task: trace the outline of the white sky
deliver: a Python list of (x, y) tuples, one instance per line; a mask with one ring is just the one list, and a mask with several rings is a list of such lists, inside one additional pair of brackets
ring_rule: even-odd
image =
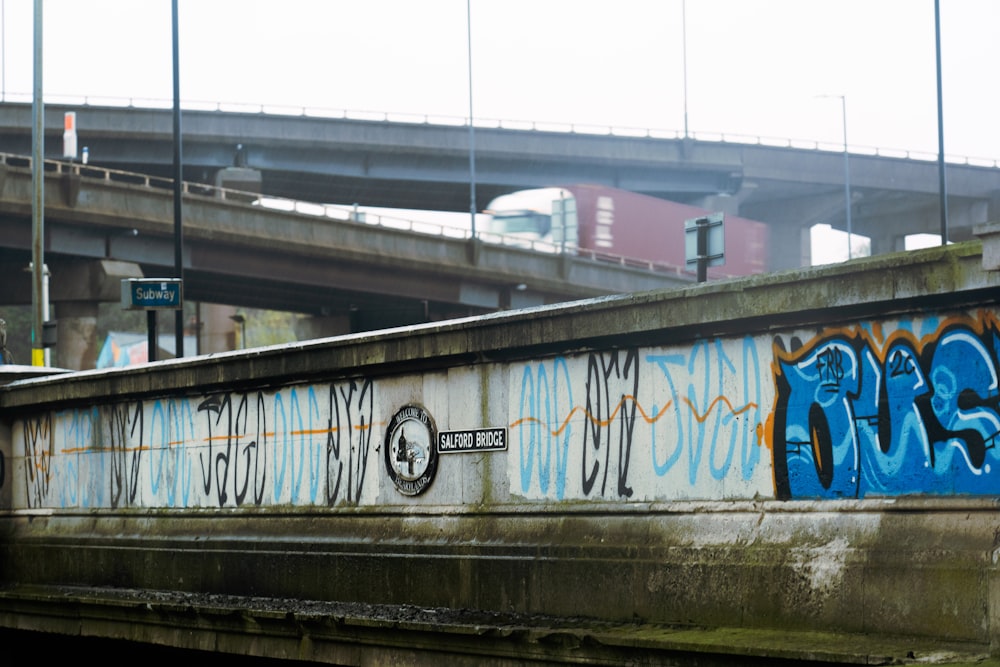
[[(934, 0), (685, 0), (568, 0), (470, 0), (474, 117), (677, 130), (683, 130), (686, 106), (689, 131), (815, 140), (839, 145), (843, 138), (841, 102), (817, 95), (846, 95), (848, 142), (853, 146), (907, 149), (936, 155), (938, 143), (934, 16)], [(467, 0), (180, 0), (181, 97), (186, 100), (397, 112), (463, 117), (469, 115)], [(170, 100), (172, 95), (171, 0), (44, 0), (44, 92), (54, 102), (82, 96)], [(1000, 132), (996, 128), (1000, 98), (1000, 0), (941, 0), (946, 154), (1000, 159)], [(1, 0), (3, 23), (2, 92), (7, 100), (32, 93), (32, 0)]]

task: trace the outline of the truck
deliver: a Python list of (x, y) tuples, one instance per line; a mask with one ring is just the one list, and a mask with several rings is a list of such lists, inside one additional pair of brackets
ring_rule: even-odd
[[(487, 232), (502, 236), (506, 243), (519, 241), (536, 249), (585, 255), (602, 259), (658, 265), (694, 274), (698, 267), (685, 261), (686, 221), (711, 216), (714, 212), (694, 206), (600, 185), (577, 184), (523, 190), (499, 196), (488, 204)], [(765, 223), (729, 215), (724, 215), (724, 264), (708, 268), (707, 277), (714, 279), (751, 275), (768, 271), (768, 227)]]

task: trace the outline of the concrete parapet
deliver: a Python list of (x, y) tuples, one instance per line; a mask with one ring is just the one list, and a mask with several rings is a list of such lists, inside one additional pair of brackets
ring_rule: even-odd
[(983, 252), (983, 269), (993, 271), (1000, 270), (1000, 223), (992, 223), (976, 227), (975, 232), (976, 236), (980, 238), (982, 242)]
[(133, 602), (170, 592), (198, 607), (197, 596), (216, 595), (286, 611), (312, 604), (349, 604), (361, 617), (375, 605), (436, 611), (459, 627), (461, 612), (494, 615), (493, 628), (533, 619), (566, 639), (583, 622), (592, 656), (598, 627), (654, 628), (653, 653), (720, 651), (707, 637), (727, 637), (749, 655), (805, 659), (778, 636), (840, 638), (819, 652), (834, 662), (870, 661), (879, 644), (886, 660), (946, 662), (935, 646), (968, 660), (1000, 656), (998, 598), (1000, 455), (997, 451), (1000, 317), (996, 307), (1000, 273), (984, 270), (981, 246), (974, 242), (753, 278), (590, 300), (440, 323), (15, 383), (0, 387), (0, 450), (3, 454), (0, 625), (15, 615), (73, 617), (78, 607), (60, 608), (58, 591), (80, 586), (117, 592)]
[[(780, 507), (773, 502), (628, 507), (625, 512), (612, 506), (520, 513), (396, 508), (387, 512), (275, 512), (255, 516), (241, 512), (134, 516), (130, 513), (23, 517), (7, 530), (3, 554), (7, 581), (17, 583), (0, 596), (0, 617), (30, 600), (49, 599), (49, 617), (69, 598), (94, 598), (92, 605), (126, 604), (157, 611), (164, 627), (214, 616), (205, 606), (225, 605), (242, 614), (299, 615), (281, 634), (308, 617), (313, 622), (354, 617), (358, 625), (379, 623), (378, 612), (409, 623), (434, 616), (438, 632), (457, 635), (463, 625), (509, 634), (535, 627), (584, 637), (633, 634), (655, 644), (661, 659), (672, 651), (753, 651), (752, 655), (800, 659), (824, 655), (833, 662), (854, 662), (860, 653), (937, 663), (946, 647), (949, 659), (980, 660), (989, 654), (991, 628), (983, 624), (983, 610), (990, 607), (985, 577), (990, 577), (996, 502), (870, 502)], [(32, 627), (41, 611), (20, 609), (22, 627)], [(185, 618), (164, 622), (174, 608)], [(511, 635), (507, 651), (519, 643)]]

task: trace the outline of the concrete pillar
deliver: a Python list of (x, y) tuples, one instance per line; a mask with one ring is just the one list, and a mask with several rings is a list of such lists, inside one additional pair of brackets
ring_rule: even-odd
[(986, 224), (991, 224), (1000, 221), (1000, 190), (994, 190), (991, 194), (987, 207), (986, 216)]
[[(215, 186), (226, 191), (218, 193), (221, 198), (232, 199), (243, 201), (254, 201), (261, 190), (262, 176), (260, 171), (239, 165), (225, 168), (217, 172)], [(239, 160), (242, 149), (238, 149), (236, 160)], [(244, 151), (242, 160), (246, 159)]]
[(98, 354), (97, 341), (98, 304), (102, 302), (121, 302), (121, 280), (129, 278), (142, 278), (141, 268), (136, 264), (114, 260), (86, 260), (54, 263), (49, 264), (51, 275), (50, 298), (57, 323), (57, 342), (51, 363), (58, 367), (74, 370), (86, 370), (95, 368)]
[(719, 195), (707, 196), (702, 198), (693, 204), (694, 205), (712, 212), (721, 212), (727, 215), (732, 215), (739, 216), (739, 209), (742, 197), (720, 194)]
[(871, 251), (871, 256), (905, 250), (905, 236), (900, 236), (896, 234), (889, 233), (870, 237)]
[(237, 323), (232, 320), (232, 316), (236, 314), (237, 308), (233, 306), (207, 303), (199, 303), (199, 341), (198, 350), (200, 354), (207, 354), (235, 350)]
[(984, 270), (989, 271), (996, 271), (1000, 270), (1000, 222), (995, 222), (980, 226), (977, 230), (977, 236), (981, 239), (983, 251), (982, 256), (982, 262)]
[(774, 223), (769, 225), (769, 266), (772, 271), (778, 271), (787, 269), (811, 266), (811, 240), (810, 229), (794, 223), (786, 224)]
[(703, 197), (691, 204), (713, 212), (721, 212), (728, 216), (736, 216), (752, 220), (767, 221), (769, 229), (769, 242), (768, 270), (772, 271), (809, 266), (811, 262), (810, 226), (804, 223), (806, 218), (790, 207), (785, 211), (786, 219), (777, 221), (773, 216), (762, 217), (751, 211), (742, 211), (742, 204), (746, 197), (753, 192), (754, 187), (746, 187), (735, 195), (721, 194)]
[(98, 354), (97, 341), (98, 302), (94, 301), (65, 301), (57, 304), (54, 308), (57, 321), (57, 338), (53, 363), (56, 367), (74, 370), (87, 370), (95, 368)]
[(340, 315), (305, 317), (297, 319), (295, 323), (294, 330), (298, 340), (311, 340), (352, 333), (352, 324), (350, 315)]

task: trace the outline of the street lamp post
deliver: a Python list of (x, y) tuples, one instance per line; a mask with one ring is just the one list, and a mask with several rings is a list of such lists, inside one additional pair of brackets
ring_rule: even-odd
[[(175, 276), (183, 282), (184, 277), (183, 260), (183, 245), (182, 192), (183, 186), (181, 116), (179, 74), (179, 27), (178, 0), (173, 0), (171, 4), (172, 18), (172, 54), (173, 76), (173, 173), (174, 180), (173, 189)], [(177, 359), (184, 356), (184, 335), (183, 308), (178, 308), (175, 312), (175, 350)]]
[(689, 135), (688, 118), (688, 86), (687, 49), (686, 26), (686, 0), (682, 0), (682, 45), (683, 67), (683, 79), (684, 131), (684, 139), (687, 139)]
[(846, 230), (847, 228), (848, 255), (848, 259), (852, 259), (853, 248), (852, 247), (852, 213), (850, 185), (850, 178), (849, 157), (847, 133), (846, 95), (840, 95), (842, 106), (842, 120), (843, 134), (845, 183)]
[(473, 115), (473, 92), (472, 49), (471, 16), (471, 0), (467, 0), (467, 47), (468, 69), (469, 113), (469, 157), (470, 179), (470, 215), (471, 237), (473, 244), (477, 240), (476, 217), (477, 208), (476, 201), (476, 176), (475, 153), (475, 133)]
[(32, 345), (31, 366), (45, 366), (43, 335), (45, 317), (43, 301), (44, 297), (43, 276), (45, 263), (44, 258), (44, 126), (43, 71), (43, 50), (42, 46), (43, 32), (43, 7), (42, 0), (34, 0), (33, 33), (32, 158), (31, 162), (33, 195), (32, 212), (32, 288), (33, 320), (31, 341)]
[(851, 194), (849, 159), (846, 106), (846, 95), (823, 95), (819, 97), (836, 99), (839, 98), (841, 102), (842, 112), (843, 146), (845, 209), (848, 252), (848, 259), (852, 259), (853, 255), (852, 240), (852, 227)]
[(0, 0), (0, 102), (5, 101), (6, 95), (6, 40), (5, 17), (5, 0)]
[(935, 0), (934, 4), (937, 84), (938, 145), (939, 196), (940, 200), (940, 225), (941, 245), (948, 245), (948, 218), (947, 195), (945, 164), (943, 122), (942, 64), (941, 58), (940, 21), (940, 0)]

